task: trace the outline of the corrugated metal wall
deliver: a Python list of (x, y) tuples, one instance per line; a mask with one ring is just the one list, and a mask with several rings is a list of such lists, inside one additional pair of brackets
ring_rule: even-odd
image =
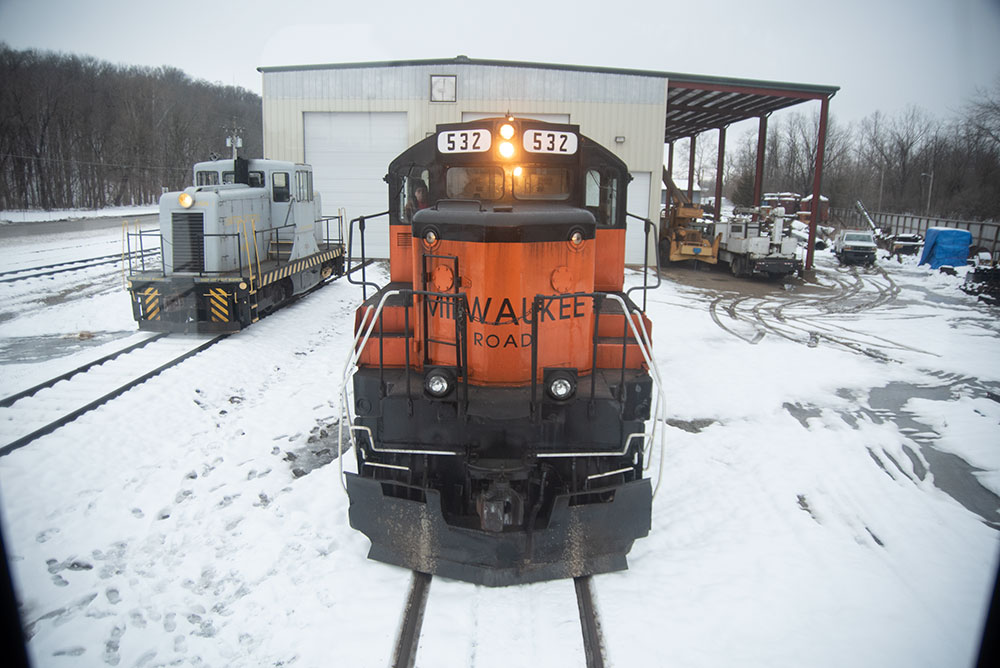
[[(264, 153), (267, 158), (304, 161), (304, 114), (308, 112), (406, 112), (410, 144), (423, 138), (440, 123), (461, 122), (463, 112), (512, 112), (544, 114), (569, 114), (571, 123), (578, 124), (583, 133), (620, 155), (632, 171), (659, 174), (662, 168), (664, 122), (666, 113), (667, 79), (663, 77), (516, 66), (447, 63), (271, 71), (263, 72), (263, 107)], [(456, 75), (457, 81), (456, 102), (430, 102), (430, 75)], [(660, 180), (651, 179), (648, 205), (629, 208), (657, 215), (660, 204)], [(616, 143), (615, 137), (624, 137), (623, 143)]]

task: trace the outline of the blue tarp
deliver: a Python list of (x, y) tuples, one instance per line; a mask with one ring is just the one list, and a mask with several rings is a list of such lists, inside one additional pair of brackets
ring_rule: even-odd
[(971, 231), (951, 228), (928, 228), (924, 242), (923, 250), (919, 263), (921, 265), (929, 263), (932, 269), (936, 269), (942, 266), (965, 266), (972, 240)]

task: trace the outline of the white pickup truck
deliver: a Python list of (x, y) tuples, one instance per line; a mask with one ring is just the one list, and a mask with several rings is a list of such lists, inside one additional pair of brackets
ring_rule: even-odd
[(870, 231), (858, 230), (842, 230), (834, 242), (833, 251), (841, 264), (864, 264), (870, 266), (875, 263), (877, 246)]

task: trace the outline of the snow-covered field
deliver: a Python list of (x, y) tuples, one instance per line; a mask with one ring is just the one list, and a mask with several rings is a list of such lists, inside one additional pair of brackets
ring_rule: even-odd
[[(819, 252), (818, 286), (758, 287), (747, 297), (721, 272), (689, 281), (677, 269), (649, 299), (657, 359), (667, 384), (670, 423), (663, 480), (654, 504), (652, 533), (632, 548), (629, 571), (593, 578), (610, 666), (967, 666), (973, 664), (997, 565), (1000, 495), (1000, 327), (996, 312), (958, 291), (960, 280), (908, 262), (882, 261), (883, 273), (838, 269), (831, 255)], [(360, 289), (340, 280), (0, 461), (0, 510), (31, 656), (36, 666), (387, 666), (410, 579), (406, 571), (366, 560), (367, 539), (347, 526), (347, 502), (330, 459), (336, 396)], [(559, 582), (495, 590), (439, 579), (432, 584), (418, 666), (584, 665), (571, 583)], [(0, 395), (8, 394), (123, 344), (135, 331), (120, 272), (108, 266), (0, 285)], [(118, 250), (120, 230), (0, 240), (0, 271), (43, 263), (57, 256), (90, 257)]]

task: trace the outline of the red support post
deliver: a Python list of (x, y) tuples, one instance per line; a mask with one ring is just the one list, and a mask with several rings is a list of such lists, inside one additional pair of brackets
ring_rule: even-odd
[(721, 206), (723, 183), (724, 162), (725, 150), (726, 128), (722, 126), (719, 130), (719, 141), (716, 176), (715, 201), (715, 221), (721, 220)]
[(755, 174), (754, 185), (754, 200), (752, 204), (755, 207), (760, 206), (762, 194), (763, 177), (767, 126), (767, 115), (760, 116), (759, 124)]
[(820, 195), (822, 179), (822, 173), (829, 112), (829, 97), (824, 97), (821, 101), (821, 110), (818, 136), (810, 217), (809, 234), (805, 269), (810, 271), (813, 267), (814, 248), (819, 215), (821, 209)]
[(689, 163), (687, 193), (688, 200), (693, 203), (693, 186), (695, 163), (696, 136), (692, 135), (690, 138)]

